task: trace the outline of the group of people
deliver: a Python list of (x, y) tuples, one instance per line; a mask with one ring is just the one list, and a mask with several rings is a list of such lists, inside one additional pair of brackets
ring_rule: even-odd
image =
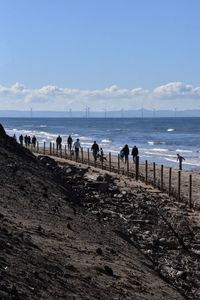
[[(36, 145), (37, 140), (34, 134), (33, 137), (27, 135), (23, 136), (22, 133), (19, 137), (19, 141), (22, 146), (23, 146), (24, 143), (26, 147), (31, 145), (32, 144), (35, 149)], [(13, 137), (16, 141), (17, 140), (16, 137), (15, 133)]]
[[(123, 161), (124, 158), (124, 162), (127, 163), (128, 161), (128, 159), (130, 152), (128, 145), (127, 144), (121, 149), (120, 154), (120, 156)], [(136, 160), (139, 154), (138, 148), (135, 145), (132, 149), (131, 154), (133, 158), (133, 162), (137, 163), (136, 162)]]
[[(60, 150), (62, 146), (62, 139), (60, 135), (58, 135), (58, 137), (56, 139), (56, 146), (57, 150)], [(73, 140), (70, 134), (67, 139), (68, 149), (69, 150), (71, 151), (72, 150), (72, 146)]]
[[(98, 145), (95, 140), (91, 148), (91, 149), (93, 152), (94, 160), (96, 161), (98, 157), (100, 160), (101, 161), (106, 160), (106, 157), (104, 155), (103, 149), (98, 147), (100, 146)], [(120, 156), (122, 160), (126, 163), (128, 162), (128, 158), (130, 153), (128, 145), (127, 144), (121, 149), (120, 154)], [(136, 158), (138, 157), (139, 152), (137, 147), (135, 145), (132, 149), (131, 154), (133, 158), (133, 162), (137, 163), (136, 162)]]
[[(71, 155), (75, 154), (75, 159), (78, 160), (79, 156), (79, 151), (80, 151), (82, 147), (81, 146), (80, 140), (77, 138), (75, 142), (73, 144), (73, 140), (70, 134), (67, 139), (68, 150), (70, 150), (71, 154)], [(92, 153), (93, 151), (93, 156), (95, 161), (96, 161), (98, 157), (101, 161), (106, 160), (106, 158), (104, 155), (103, 149), (98, 147), (100, 146), (98, 145), (95, 140), (91, 148)], [(61, 150), (62, 144), (62, 139), (60, 135), (56, 138), (56, 146), (57, 150)]]
[[(75, 159), (78, 160), (79, 156), (79, 151), (80, 151), (82, 147), (81, 148), (80, 139), (79, 141), (78, 137), (74, 143), (72, 138), (70, 134), (67, 139), (68, 150), (70, 150), (71, 154), (75, 153)], [(96, 141), (94, 141), (91, 147), (91, 151), (93, 152), (93, 155), (95, 162), (99, 157), (100, 161), (107, 160), (104, 154), (102, 147), (99, 147), (99, 146)], [(37, 139), (34, 134), (32, 137), (27, 135), (23, 136), (22, 133), (19, 137), (19, 141), (21, 145), (25, 144), (26, 147), (32, 145), (35, 149), (36, 145)], [(121, 149), (120, 153), (120, 157), (125, 163), (125, 165), (128, 161), (128, 158), (130, 154), (129, 146), (126, 143), (122, 149)], [(135, 145), (132, 149), (131, 153), (133, 160), (134, 163), (136, 163), (137, 158), (139, 154), (138, 148)], [(57, 150), (61, 150), (62, 146), (62, 138), (59, 134), (56, 140), (56, 146)], [(182, 163), (185, 158), (177, 153), (177, 160), (179, 163), (179, 170), (182, 170)], [(14, 134), (13, 138), (17, 141), (16, 135)]]

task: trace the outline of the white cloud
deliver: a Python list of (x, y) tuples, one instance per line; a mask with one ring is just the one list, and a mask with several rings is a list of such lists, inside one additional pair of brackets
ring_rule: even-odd
[(198, 87), (196, 88), (191, 85), (182, 83), (183, 82), (172, 82), (165, 85), (160, 86), (154, 89), (153, 92), (153, 96), (160, 98), (164, 98), (169, 99), (169, 98), (173, 99), (182, 98), (193, 98), (200, 97), (200, 87)]
[(76, 110), (83, 110), (87, 104), (93, 111), (102, 110), (106, 107), (108, 109), (117, 110), (122, 108), (127, 109), (136, 109), (142, 106), (146, 108), (165, 109), (163, 108), (169, 109), (175, 107), (183, 109), (192, 108), (196, 108), (200, 103), (200, 86), (194, 86), (190, 84), (185, 84), (181, 82), (170, 82), (165, 85), (159, 86), (152, 90), (148, 90), (141, 88), (133, 88), (129, 89), (125, 88), (121, 88), (115, 85), (102, 89), (90, 90), (63, 88), (53, 85), (46, 86), (36, 89), (30, 89), (19, 83), (16, 83), (9, 87), (0, 85), (0, 109), (28, 109), (31, 107), (36, 110), (62, 110), (70, 107)]

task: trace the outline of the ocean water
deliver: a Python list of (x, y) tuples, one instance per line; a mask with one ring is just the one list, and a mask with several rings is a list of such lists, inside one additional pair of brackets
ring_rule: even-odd
[(63, 143), (65, 143), (69, 134), (71, 134), (73, 139), (79, 138), (84, 149), (90, 148), (95, 139), (99, 145), (103, 147), (105, 153), (111, 152), (117, 155), (124, 144), (128, 144), (131, 149), (135, 144), (139, 150), (140, 160), (145, 161), (146, 159), (150, 162), (154, 162), (177, 168), (178, 164), (176, 158), (177, 152), (184, 157), (183, 168), (186, 169), (200, 172), (200, 118), (0, 118), (0, 121), (5, 128), (7, 133), (11, 136), (15, 133), (18, 139), (20, 134), (26, 135), (31, 135), (35, 134), (40, 143), (47, 142), (54, 142), (59, 134), (63, 137)]

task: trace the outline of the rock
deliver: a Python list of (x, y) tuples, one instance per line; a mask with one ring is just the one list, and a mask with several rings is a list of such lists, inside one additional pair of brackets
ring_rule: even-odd
[(71, 226), (68, 222), (67, 224), (67, 228), (70, 230), (72, 230)]
[(108, 184), (107, 182), (97, 181), (93, 181), (95, 182), (90, 182), (88, 185), (88, 186), (93, 188), (99, 191), (99, 192), (103, 192), (103, 193), (107, 191), (108, 189)]
[(105, 273), (109, 276), (114, 276), (112, 268), (106, 265), (104, 267)]
[(96, 251), (96, 252), (98, 255), (102, 255), (103, 253), (103, 252), (101, 248), (97, 248)]
[(72, 169), (70, 168), (66, 168), (65, 170), (66, 174), (68, 174), (72, 172)]
[(56, 161), (50, 157), (41, 155), (39, 155), (38, 158), (42, 163), (48, 166), (53, 167), (57, 166), (58, 165)]

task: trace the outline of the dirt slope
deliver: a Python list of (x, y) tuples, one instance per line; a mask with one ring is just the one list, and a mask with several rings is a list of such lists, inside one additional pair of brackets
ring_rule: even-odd
[(107, 222), (109, 212), (105, 210), (103, 218), (89, 208), (96, 200), (101, 201), (101, 193), (105, 199), (110, 197), (109, 184), (113, 185), (113, 178), (107, 175), (102, 175), (98, 179), (91, 179), (89, 168), (78, 168), (71, 166), (60, 167), (50, 159), (42, 157), (36, 158), (28, 151), (16, 143), (13, 139), (6, 136), (4, 130), (0, 127), (0, 299), (13, 299), (17, 300), (36, 299), (157, 299), (184, 299), (177, 290), (160, 278), (154, 270), (154, 265), (136, 248), (134, 244), (121, 229), (121, 221), (117, 218), (111, 222)]

